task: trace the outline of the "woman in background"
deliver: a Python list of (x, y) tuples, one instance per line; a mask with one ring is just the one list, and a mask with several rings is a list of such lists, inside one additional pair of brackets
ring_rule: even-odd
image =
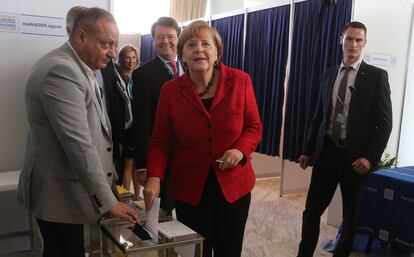
[(158, 105), (154, 129), (149, 147), (147, 174), (148, 178), (144, 190), (144, 196), (147, 210), (152, 207), (153, 199), (158, 196), (167, 163), (171, 165), (170, 195), (176, 202), (177, 219), (204, 237), (203, 256), (208, 257), (214, 252), (214, 257), (237, 257), (241, 255), (244, 231), (250, 205), (251, 191), (255, 184), (255, 177), (249, 157), (261, 139), (262, 128), (251, 80), (247, 73), (227, 67), (219, 62), (222, 51), (222, 43), (218, 32), (203, 21), (195, 21), (185, 28), (179, 38), (177, 47), (179, 57), (188, 70), (184, 75), (165, 84), (162, 89)]
[[(123, 143), (123, 147), (124, 171), (122, 181), (122, 186), (128, 190), (130, 189), (131, 181), (132, 180), (134, 189), (134, 193), (137, 198), (139, 195), (140, 189), (141, 183), (140, 185), (139, 174), (135, 173), (135, 168), (133, 154), (132, 128), (128, 127), (125, 131), (125, 139)], [(129, 44), (125, 44), (120, 48), (118, 56), (118, 64), (121, 72), (123, 76), (124, 81), (127, 82), (126, 88), (131, 101), (132, 101), (132, 81), (131, 77), (133, 72), (139, 65), (139, 60), (136, 48)]]
[(131, 77), (134, 70), (139, 67), (139, 61), (137, 49), (133, 46), (129, 44), (125, 44), (120, 48), (118, 56), (118, 64), (125, 78), (128, 82), (128, 87), (127, 87), (130, 97), (132, 97), (132, 91), (131, 93), (132, 86), (132, 82)]

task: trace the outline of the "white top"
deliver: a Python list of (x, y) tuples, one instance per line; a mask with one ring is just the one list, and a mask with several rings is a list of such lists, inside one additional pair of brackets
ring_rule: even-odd
[(12, 171), (10, 172), (4, 172), (0, 173), (0, 192), (6, 191), (17, 190), (18, 183), (19, 179), (20, 171)]

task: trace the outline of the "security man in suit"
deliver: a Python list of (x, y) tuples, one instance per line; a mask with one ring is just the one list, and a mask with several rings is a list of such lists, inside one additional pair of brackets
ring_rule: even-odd
[[(157, 56), (134, 71), (132, 76), (133, 84), (133, 99), (132, 107), (134, 124), (133, 128), (133, 132), (135, 156), (135, 166), (137, 171), (144, 175), (144, 181), (147, 162), (147, 153), (149, 141), (152, 133), (158, 101), (162, 85), (168, 81), (183, 74), (183, 69), (177, 57), (177, 45), (180, 29), (176, 21), (170, 17), (161, 17), (152, 25), (151, 32), (153, 39), (153, 45), (156, 52)], [(161, 197), (161, 208), (169, 212), (174, 208), (172, 199), (167, 194), (167, 187), (169, 179), (169, 172), (167, 172), (166, 177), (163, 183), (160, 195)], [(143, 185), (146, 182), (141, 181)]]
[(364, 24), (355, 21), (347, 24), (344, 28), (341, 38), (343, 57), (341, 65), (330, 69), (325, 72), (321, 86), (317, 107), (306, 138), (304, 153), (298, 159), (301, 168), (305, 169), (309, 165), (313, 165), (312, 175), (304, 212), (303, 211), (302, 239), (300, 243), (298, 257), (312, 257), (318, 241), (319, 233), (320, 217), (328, 206), (339, 182), (341, 190), (343, 205), (343, 231), (338, 241), (333, 257), (344, 257), (350, 255), (356, 231), (359, 209), (364, 188), (364, 183), (367, 173), (375, 170), (388, 141), (392, 128), (392, 110), (387, 72), (382, 69), (369, 65), (362, 60), (361, 54), (366, 42), (366, 36), (367, 30)]
[(68, 42), (42, 57), (34, 66), (26, 84), (25, 96), (29, 128), (25, 160), (20, 177), (18, 189), (18, 198), (37, 219), (44, 244), (44, 256), (56, 256), (84, 257), (83, 224), (94, 223), (105, 213), (109, 211), (114, 215), (134, 223), (138, 222), (138, 216), (135, 210), (125, 204), (118, 201), (111, 189), (116, 175), (112, 161), (112, 152), (111, 129), (108, 116), (102, 105), (94, 71), (105, 68), (110, 60), (115, 57), (119, 34), (115, 20), (111, 14), (101, 8), (88, 8), (80, 13), (75, 22)]

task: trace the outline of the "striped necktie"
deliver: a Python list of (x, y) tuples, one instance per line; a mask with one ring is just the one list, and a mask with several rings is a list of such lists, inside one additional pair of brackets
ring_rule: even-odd
[(176, 61), (169, 61), (169, 65), (171, 66), (173, 72), (173, 76), (174, 78), (177, 77), (177, 65)]
[(344, 74), (340, 82), (339, 88), (338, 91), (337, 100), (335, 106), (333, 118), (332, 135), (332, 139), (336, 142), (337, 142), (342, 139), (341, 136), (343, 122), (344, 118), (340, 119), (339, 118), (338, 116), (342, 115), (343, 116), (346, 93), (348, 78), (349, 71), (353, 69), (350, 65), (349, 67), (343, 67), (342, 70), (344, 70)]

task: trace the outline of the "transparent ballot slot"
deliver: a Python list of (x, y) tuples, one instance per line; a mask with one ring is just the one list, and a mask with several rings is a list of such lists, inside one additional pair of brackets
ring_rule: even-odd
[[(165, 217), (160, 219), (160, 228), (165, 227), (163, 232), (161, 228), (155, 236), (149, 233), (150, 239), (148, 237), (147, 231), (141, 231), (142, 228), (137, 227), (133, 224), (124, 222), (118, 219), (111, 219), (101, 221), (102, 241), (102, 256), (119, 257), (171, 257), (178, 256), (185, 257), (202, 256), (203, 237), (193, 231), (182, 234), (176, 234), (168, 232), (168, 227), (169, 227), (175, 230), (176, 222), (178, 221), (169, 221)], [(165, 225), (161, 223), (166, 222)], [(165, 229), (167, 226), (167, 232)], [(185, 226), (178, 222), (180, 224), (185, 227)]]

